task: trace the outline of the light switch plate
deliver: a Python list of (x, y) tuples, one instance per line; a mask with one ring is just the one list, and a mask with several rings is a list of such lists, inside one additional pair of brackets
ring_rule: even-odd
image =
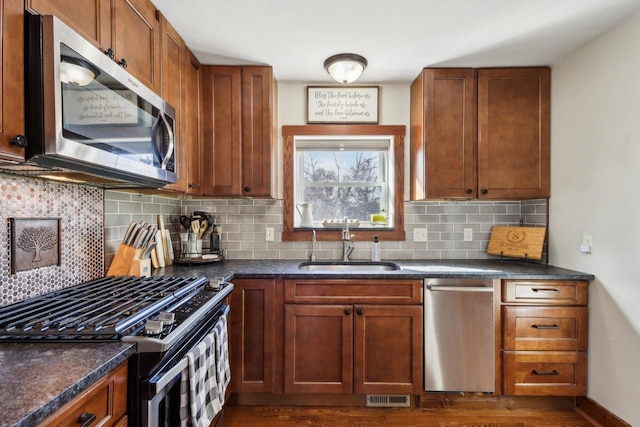
[(473, 241), (473, 229), (471, 228), (464, 228), (464, 241), (471, 242), (469, 241)]

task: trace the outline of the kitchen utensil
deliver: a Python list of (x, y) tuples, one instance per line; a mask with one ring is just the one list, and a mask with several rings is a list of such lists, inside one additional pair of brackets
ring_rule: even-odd
[(157, 229), (155, 238), (156, 242), (156, 247), (158, 262), (160, 268), (165, 267), (165, 262), (163, 244), (164, 239), (162, 237), (161, 231)]
[(313, 227), (313, 219), (312, 214), (311, 203), (302, 203), (296, 204), (296, 209), (300, 216), (300, 227)]
[(198, 232), (198, 239), (202, 239), (202, 237), (205, 232), (209, 227), (208, 222), (206, 219), (203, 219), (200, 223), (200, 228)]
[(168, 264), (166, 265), (171, 265), (173, 262), (174, 258), (174, 254), (172, 242), (170, 235), (170, 231), (167, 229), (165, 229), (165, 239), (167, 246), (167, 254)]
[(160, 243), (162, 247), (162, 251), (164, 259), (164, 265), (166, 266), (170, 265), (169, 260), (169, 254), (167, 245), (163, 214), (162, 216), (161, 214), (157, 216), (158, 226), (160, 233)]
[(200, 226), (200, 220), (198, 219), (193, 219), (193, 217), (192, 216), (191, 225), (191, 232), (197, 234), (195, 235), (199, 234)]
[(191, 229), (191, 221), (188, 216), (182, 215), (181, 215), (179, 219), (181, 224), (187, 232)]

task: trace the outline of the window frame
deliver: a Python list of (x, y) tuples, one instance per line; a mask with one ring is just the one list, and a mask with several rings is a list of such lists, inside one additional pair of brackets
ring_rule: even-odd
[[(392, 137), (393, 145), (393, 158), (394, 200), (389, 201), (394, 204), (394, 227), (386, 229), (367, 229), (359, 230), (357, 228), (349, 230), (356, 236), (356, 241), (367, 241), (373, 239), (373, 235), (378, 235), (380, 240), (393, 241), (406, 241), (406, 234), (404, 228), (404, 140), (406, 132), (405, 126), (401, 125), (302, 125), (298, 126), (282, 126), (283, 146), (283, 221), (282, 241), (306, 241), (310, 239), (311, 233), (310, 229), (294, 229), (294, 222), (294, 161), (294, 141), (296, 137), (307, 136), (319, 137), (326, 136), (369, 136), (374, 137), (387, 136)], [(326, 229), (322, 227), (315, 227), (318, 241), (338, 241), (341, 237), (341, 229)]]

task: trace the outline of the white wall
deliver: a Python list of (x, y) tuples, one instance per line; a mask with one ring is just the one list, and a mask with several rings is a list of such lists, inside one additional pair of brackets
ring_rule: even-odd
[[(550, 259), (552, 264), (595, 274), (596, 278), (590, 287), (588, 396), (632, 425), (640, 425), (640, 269), (640, 110), (640, 14), (636, 14), (607, 33), (574, 52), (553, 67), (552, 78), (551, 196), (550, 203)], [(580, 249), (583, 234), (593, 235), (593, 254), (581, 254)]]

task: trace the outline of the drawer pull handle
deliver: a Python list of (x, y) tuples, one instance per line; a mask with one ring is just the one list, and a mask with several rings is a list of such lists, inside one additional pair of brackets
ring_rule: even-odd
[(96, 414), (85, 412), (83, 412), (80, 416), (78, 421), (81, 423), (81, 427), (88, 427), (92, 422), (96, 420)]
[(557, 324), (549, 325), (539, 325), (535, 324), (531, 326), (533, 327), (531, 328), (540, 329), (559, 329), (559, 327)]
[(559, 375), (559, 372), (556, 370), (555, 369), (551, 371), (539, 371), (535, 369), (533, 369), (532, 372), (532, 374), (537, 375)]
[(559, 291), (558, 289), (552, 288), (532, 288), (532, 291), (535, 292), (549, 292), (558, 293)]

